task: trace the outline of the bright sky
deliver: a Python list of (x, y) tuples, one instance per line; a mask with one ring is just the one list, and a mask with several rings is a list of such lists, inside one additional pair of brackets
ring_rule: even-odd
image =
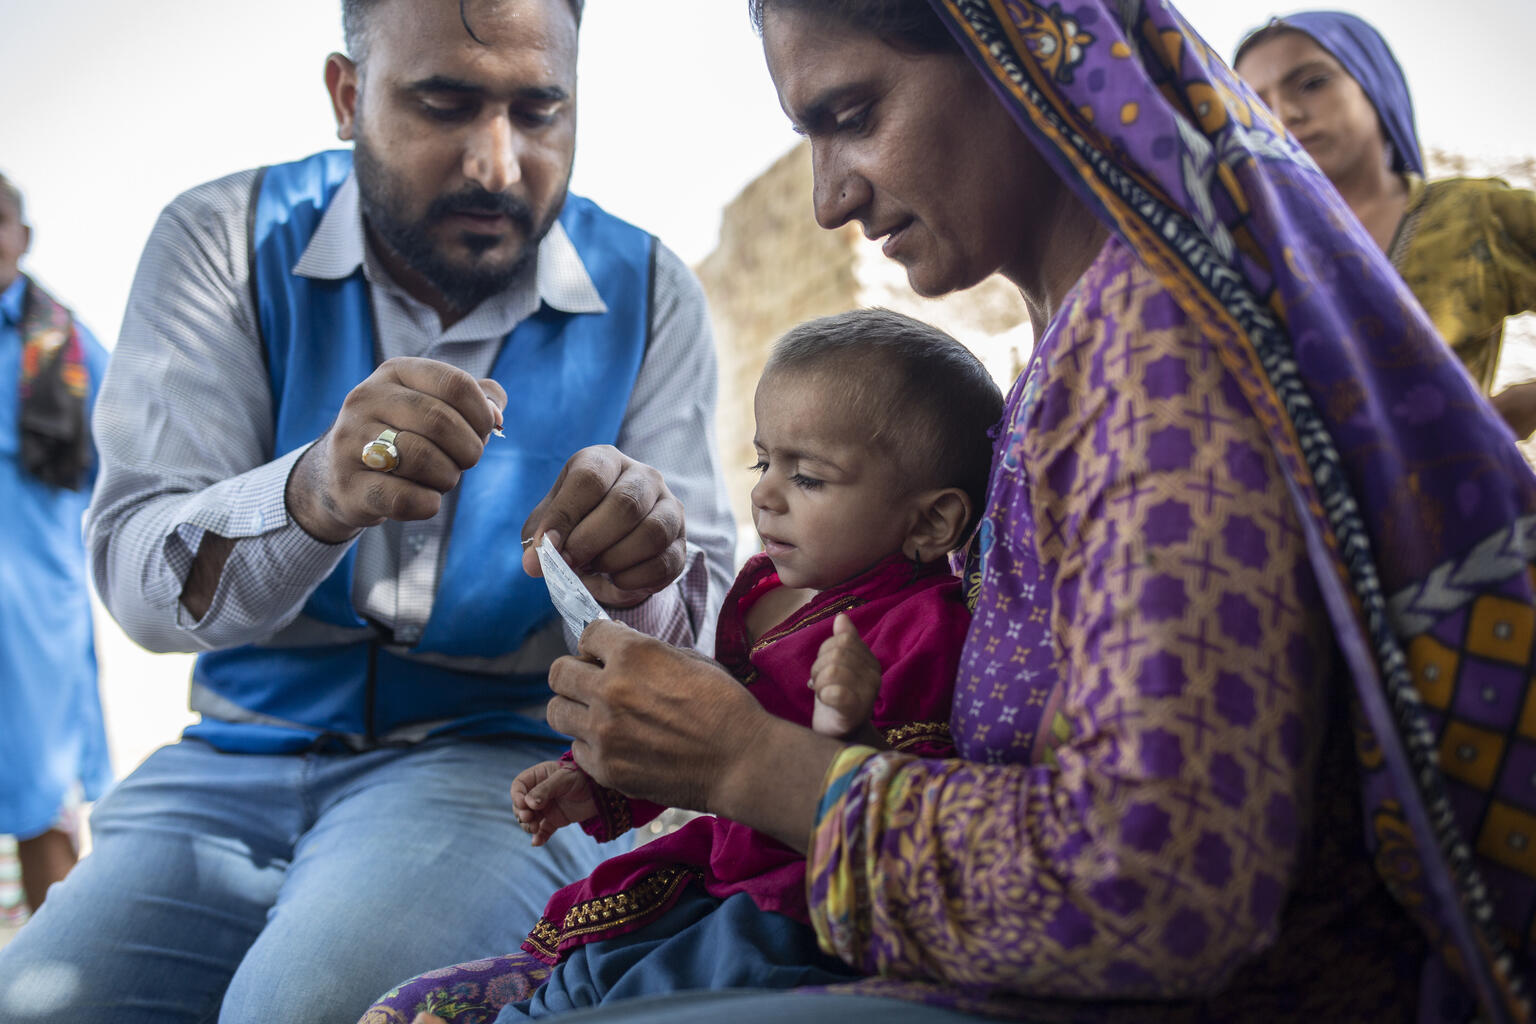
[[(36, 237), (28, 268), (71, 304), (109, 347), (113, 343), (139, 252), (161, 206), (189, 186), (241, 168), (288, 159), (336, 144), (320, 71), (327, 52), (340, 47), (339, 0), (141, 0), (64, 0), (6, 4), (0, 42), (0, 168), (24, 188)], [(582, 40), (579, 144), (573, 187), (661, 236), (690, 263), (707, 254), (715, 240), (720, 208), (793, 141), (776, 101), (741, 0), (588, 0)], [(1460, 0), (1452, 10), (1430, 0), (1357, 0), (1341, 4), (1380, 27), (1407, 70), (1424, 142), (1482, 156), (1536, 155), (1536, 3), (1531, 0)], [(1229, 54), (1242, 34), (1275, 11), (1253, 0), (1186, 0), (1180, 8), (1220, 53)]]
[[(326, 53), (341, 47), (339, 0), (50, 0), (11, 0), (0, 19), (0, 164), (26, 193), (35, 246), (25, 266), (71, 305), (107, 346), (113, 345), (139, 252), (159, 210), (181, 190), (238, 169), (290, 159), (336, 144), (321, 72)], [(588, 0), (579, 70), (581, 111), (574, 188), (661, 236), (690, 264), (714, 246), (721, 207), (794, 141), (774, 95), (742, 0)], [(1417, 105), (1421, 140), (1480, 158), (1536, 155), (1536, 3), (1531, 0), (1459, 0), (1452, 9), (1430, 0), (1355, 0), (1341, 4), (1380, 27), (1405, 67)], [(99, 638), (105, 697), (117, 768), (125, 772), (156, 743), (173, 738), (185, 711), (185, 658), (155, 658), (137, 649), (103, 618)], [(1185, 0), (1180, 9), (1219, 52), (1229, 55), (1243, 34), (1277, 12), (1253, 0)]]

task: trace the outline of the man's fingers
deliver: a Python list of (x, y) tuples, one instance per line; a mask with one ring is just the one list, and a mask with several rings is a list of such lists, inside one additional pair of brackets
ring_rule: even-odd
[(426, 436), (405, 428), (396, 428), (397, 432), (394, 443), (399, 454), (398, 467), (388, 475), (398, 480), (408, 480), (439, 493), (446, 493), (458, 485), (462, 471), (453, 458)]
[(503, 424), (503, 410), (507, 407), (508, 397), (504, 389), (499, 382), (491, 378), (481, 378), (478, 383), (484, 395), (493, 408), (493, 424), (496, 429), (500, 429)]
[[(684, 510), (655, 469), (632, 461), (610, 446), (596, 446), (579, 451), (566, 462), (554, 486), (525, 521), (522, 535), (532, 543), (551, 535), (566, 562), (586, 577), (607, 576), (607, 583), (594, 579), (589, 587), (602, 603), (629, 606), (667, 586), (681, 573), (686, 561)], [(532, 550), (523, 555), (523, 568), (532, 576), (542, 575)]]
[(551, 490), (525, 521), (523, 535), (535, 537), (547, 532), (558, 532), (562, 538), (569, 538), (574, 528), (603, 502), (612, 484), (620, 478), (626, 458), (613, 447), (598, 446), (580, 450), (568, 459)]
[(461, 470), (475, 465), (484, 449), (483, 441), (499, 416), (479, 382), (455, 367), (427, 359), (389, 360), (346, 396), (333, 429), (348, 448), (355, 445), (359, 451), (385, 427), (417, 434), (436, 445)]
[(475, 400), (480, 420), (488, 424), (485, 432), (477, 432), (474, 425), (463, 411), (435, 396), (416, 391), (402, 390), (393, 397), (388, 408), (376, 414), (399, 431), (414, 433), (435, 446), (461, 471), (477, 464), (484, 450), (484, 440), (493, 422), (489, 405), (477, 387)]
[[(587, 564), (591, 570), (604, 573), (620, 588), (634, 590), (648, 588), (653, 590), (671, 583), (682, 570), (686, 561), (683, 506), (672, 496), (665, 492), (662, 497), (630, 531), (602, 550)], [(568, 542), (573, 559), (580, 557), (580, 550)], [(601, 513), (600, 509), (583, 522), (590, 522)]]
[[(485, 384), (459, 368), (437, 360), (417, 357), (398, 357), (381, 364), (380, 369), (386, 379), (393, 379), (411, 391), (435, 398), (455, 410), (477, 438), (486, 436), (495, 424), (495, 413), (488, 402)], [(504, 391), (501, 397), (505, 403)]]
[(420, 485), (410, 480), (383, 473), (368, 473), (356, 479), (354, 486), (362, 487), (358, 501), (364, 510), (376, 520), (416, 521), (433, 518), (441, 507), (442, 495), (438, 491)]
[(588, 511), (563, 534), (566, 538), (564, 549), (572, 565), (612, 574), (621, 573), (655, 558), (683, 534), (683, 508), (666, 488), (659, 473), (650, 467), (631, 462), (590, 507)]

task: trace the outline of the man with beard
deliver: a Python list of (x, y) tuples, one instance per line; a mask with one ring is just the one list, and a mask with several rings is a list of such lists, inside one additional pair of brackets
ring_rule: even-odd
[(549, 536), (615, 617), (680, 644), (710, 644), (707, 630), (729, 577), (733, 533), (712, 441), (715, 365), (701, 291), (678, 259), (646, 234), (566, 191), (574, 151), (578, 0), (345, 0), (348, 57), (331, 55), (325, 73), (341, 137), (355, 148), (232, 176), (186, 192), (164, 212), (145, 250), (96, 420), (104, 467), (87, 528), (96, 582), (107, 606), (133, 639), (154, 650), (198, 650), (191, 700), (202, 719), (127, 778), (93, 813), (94, 851), (0, 956), (0, 1019), (34, 1021), (265, 1021), (276, 1007), (305, 1022), (353, 1021), (389, 985), (433, 966), (517, 945), (551, 892), (602, 859), (585, 836), (532, 851), (515, 820), (506, 788), (521, 769), (562, 750), (542, 717), (549, 663), (568, 648), (524, 540)]

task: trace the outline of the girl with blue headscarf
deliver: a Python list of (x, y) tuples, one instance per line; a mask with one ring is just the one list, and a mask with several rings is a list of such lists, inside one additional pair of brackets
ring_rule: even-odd
[(1410, 94), (1401, 68), (1381, 35), (1363, 19), (1342, 12), (1309, 11), (1278, 18), (1249, 35), (1238, 48), (1233, 66), (1285, 124), (1333, 183), (1389, 259), (1482, 390), (1520, 438), (1536, 432), (1536, 381), (1518, 385), (1492, 396), (1506, 317), (1536, 309), (1536, 194), (1495, 179), (1451, 178), (1426, 181)]

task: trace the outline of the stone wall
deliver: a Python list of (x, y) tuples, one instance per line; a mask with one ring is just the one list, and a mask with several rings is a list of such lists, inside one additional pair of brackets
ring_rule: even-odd
[[(721, 395), (718, 427), (729, 490), (741, 533), (743, 551), (755, 550), (748, 495), (754, 479), (746, 468), (754, 461), (752, 398), (761, 368), (773, 341), (797, 322), (862, 306), (884, 306), (935, 324), (958, 338), (979, 356), (1005, 391), (1019, 372), (1034, 340), (1024, 305), (1014, 286), (996, 276), (972, 289), (936, 300), (919, 297), (908, 288), (904, 269), (888, 259), (851, 224), (832, 232), (819, 228), (812, 214), (810, 145), (801, 142), (752, 182), (724, 209), (718, 247), (695, 268), (710, 302), (720, 355)], [(1426, 154), (1430, 175), (1500, 176), (1520, 187), (1536, 188), (1536, 157), (1489, 166), (1433, 148)], [(1510, 321), (1497, 386), (1536, 377), (1536, 317), (1528, 315)], [(1528, 457), (1536, 458), (1535, 442), (1527, 446)]]
[(720, 355), (721, 387), (718, 433), (729, 490), (745, 550), (755, 550), (748, 497), (754, 478), (746, 468), (754, 462), (752, 399), (761, 368), (774, 341), (792, 326), (808, 319), (865, 306), (884, 306), (936, 324), (972, 348), (1004, 387), (1015, 377), (1032, 343), (1028, 319), (1017, 291), (1000, 277), (940, 300), (926, 300), (910, 292), (903, 269), (882, 255), (878, 245), (865, 239), (856, 224), (828, 232), (817, 225), (812, 214), (810, 146), (803, 142), (773, 164), (724, 209), (717, 248), (695, 268), (709, 300)]

